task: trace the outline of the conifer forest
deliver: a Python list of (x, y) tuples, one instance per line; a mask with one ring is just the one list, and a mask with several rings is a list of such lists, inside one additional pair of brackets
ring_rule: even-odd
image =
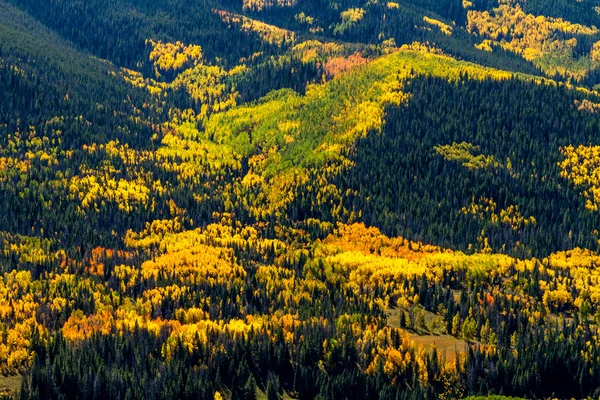
[(600, 399), (600, 0), (0, 0), (0, 399), (417, 400)]

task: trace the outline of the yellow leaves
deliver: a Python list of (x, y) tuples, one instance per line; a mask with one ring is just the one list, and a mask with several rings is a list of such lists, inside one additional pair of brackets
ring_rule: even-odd
[(565, 157), (563, 161), (559, 163), (561, 177), (570, 181), (573, 185), (581, 190), (582, 194), (586, 199), (586, 209), (590, 211), (597, 211), (600, 205), (600, 146), (585, 146), (581, 145), (577, 147), (570, 145), (560, 149), (561, 153)]
[[(76, 293), (91, 293), (95, 302), (94, 312), (73, 311), (62, 328), (63, 337), (72, 341), (79, 341), (95, 333), (113, 334), (138, 328), (168, 338), (162, 349), (163, 358), (173, 358), (180, 345), (188, 352), (200, 350), (209, 357), (219, 356), (226, 350), (221, 346), (212, 346), (214, 336), (239, 338), (254, 330), (276, 341), (283, 340), (293, 349), (302, 338), (299, 334), (306, 325), (327, 326), (333, 322), (339, 335), (322, 341), (321, 367), (326, 371), (335, 365), (336, 355), (350, 340), (357, 345), (359, 368), (373, 375), (380, 369), (391, 379), (411, 367), (421, 383), (428, 380), (426, 350), (416, 347), (406, 334), (395, 340), (401, 332), (382, 325), (382, 319), (366, 314), (341, 315), (335, 320), (300, 317), (297, 308), (325, 295), (332, 286), (359, 298), (372, 310), (387, 308), (391, 296), (404, 307), (419, 300), (415, 293), (403, 287), (405, 280), (424, 274), (429, 281), (441, 281), (447, 271), (467, 271), (467, 276), (480, 275), (490, 277), (490, 281), (502, 280), (512, 293), (509, 301), (527, 301), (526, 297), (514, 283), (525, 272), (540, 267), (540, 275), (557, 281), (540, 282), (544, 303), (548, 308), (574, 307), (585, 308), (587, 303), (598, 304), (600, 293), (587, 286), (600, 286), (600, 263), (592, 252), (580, 250), (554, 255), (541, 263), (536, 260), (521, 261), (502, 255), (467, 255), (384, 235), (377, 229), (360, 224), (338, 225), (335, 231), (321, 242), (286, 244), (263, 237), (259, 229), (234, 222), (211, 225), (203, 229), (183, 231), (178, 218), (151, 222), (139, 233), (129, 232), (127, 245), (133, 249), (123, 253), (98, 248), (93, 250), (88, 269), (98, 268), (105, 258), (129, 259), (136, 249), (146, 259), (140, 268), (122, 264), (114, 267), (109, 286), (104, 280), (64, 274), (43, 277), (50, 287), (45, 300), (35, 292), (41, 284), (24, 271), (6, 274), (0, 282), (0, 320), (10, 320), (6, 342), (0, 335), (0, 369), (28, 365), (32, 356), (27, 347), (39, 304), (49, 305), (51, 313), (57, 314), (72, 304)], [(240, 306), (240, 318), (221, 320), (216, 318), (222, 300), (195, 295), (207, 285), (225, 285), (237, 305), (236, 291), (244, 288), (252, 282), (255, 297), (264, 299), (262, 315), (246, 315)], [(252, 273), (247, 273), (237, 262), (233, 249), (256, 254), (251, 263)], [(299, 259), (307, 260), (302, 275), (296, 273), (290, 264)], [(480, 304), (491, 306), (495, 301), (494, 293), (483, 292)], [(545, 268), (556, 270), (567, 267), (573, 276), (546, 274)], [(491, 341), (489, 328), (476, 329), (484, 342)], [(306, 226), (328, 229), (328, 225), (312, 219)], [(525, 315), (535, 322), (541, 320), (542, 314), (533, 312)], [(229, 221), (235, 218), (231, 215), (215, 213), (214, 217)], [(569, 297), (574, 284), (581, 296), (574, 300)], [(301, 236), (303, 232), (290, 230), (290, 237)], [(261, 256), (272, 252), (274, 256), (261, 260)], [(24, 304), (16, 306), (15, 295)], [(279, 231), (276, 236), (287, 234)]]
[[(411, 100), (402, 90), (402, 81), (418, 74), (432, 74), (453, 80), (459, 79), (465, 71), (473, 78), (509, 79), (511, 74), (456, 61), (449, 57), (440, 56), (426, 46), (424, 51), (403, 50), (365, 64), (366, 58), (343, 45), (308, 40), (293, 47), (293, 52), (308, 60), (317, 60), (331, 66), (334, 78), (325, 84), (309, 86), (304, 97), (288, 89), (274, 92), (255, 104), (233, 107), (226, 111), (208, 116), (204, 121), (204, 130), (198, 130), (195, 121), (178, 123), (165, 135), (157, 156), (164, 161), (164, 169), (178, 174), (180, 180), (199, 185), (205, 184), (199, 180), (207, 170), (228, 165), (239, 168), (241, 159), (258, 160), (250, 164), (245, 176), (223, 189), (226, 211), (232, 211), (232, 198), (243, 198), (243, 207), (259, 220), (282, 213), (300, 188), (315, 191), (319, 204), (331, 204), (335, 216), (346, 216), (349, 212), (341, 207), (341, 195), (329, 180), (352, 165), (344, 153), (357, 139), (371, 133), (381, 133), (385, 106), (399, 106)], [(323, 181), (313, 182), (310, 171), (316, 167), (325, 172)], [(475, 161), (491, 161), (486, 156), (474, 157)], [(218, 12), (224, 17), (234, 18), (226, 13)]]
[(10, 157), (0, 157), (0, 180), (6, 180), (6, 175), (12, 172), (17, 172), (21, 174), (26, 174), (31, 166), (31, 159), (24, 160), (20, 160), (16, 158)]
[(157, 73), (160, 71), (178, 71), (188, 64), (197, 65), (202, 59), (202, 50), (200, 46), (191, 44), (187, 46), (178, 41), (174, 43), (164, 43), (161, 41), (155, 42), (151, 39), (146, 42), (152, 46), (152, 50), (149, 56), (150, 61), (154, 63)]
[(343, 266), (350, 273), (349, 278), (351, 283), (357, 286), (356, 288), (363, 286), (372, 287), (384, 287), (395, 280), (400, 282), (403, 278), (418, 276), (429, 272), (427, 267), (423, 264), (417, 263), (412, 263), (405, 259), (399, 258), (384, 257), (373, 255), (365, 255), (361, 253), (353, 252), (345, 252), (340, 254), (327, 257), (327, 261), (335, 265)]
[(296, 120), (297, 121), (283, 121), (279, 122), (277, 126), (280, 132), (285, 133), (283, 134), (296, 135), (300, 128), (300, 121)]
[(124, 68), (120, 68), (120, 75), (126, 82), (130, 84), (134, 87), (145, 89), (149, 91), (153, 96), (158, 96), (162, 95), (164, 91), (168, 86), (168, 84), (164, 82), (158, 82), (152, 79), (145, 78), (140, 72)]
[(229, 287), (234, 284), (236, 279), (242, 279), (245, 275), (245, 270), (234, 262), (232, 250), (217, 248), (204, 245), (197, 245), (192, 247), (179, 249), (175, 251), (168, 252), (154, 260), (148, 260), (142, 264), (141, 274), (143, 279), (158, 278), (159, 273), (172, 281), (184, 283), (197, 284), (204, 282), (209, 285), (221, 285)]
[(365, 255), (376, 254), (391, 257), (399, 257), (409, 259), (415, 259), (441, 251), (441, 249), (437, 247), (409, 241), (400, 237), (396, 238), (389, 238), (381, 233), (376, 227), (367, 227), (361, 223), (356, 223), (350, 225), (338, 224), (336, 231), (325, 239), (324, 244), (333, 249), (339, 249), (346, 252), (351, 251), (357, 251)]
[[(171, 322), (169, 325), (172, 330), (167, 340), (162, 349), (162, 356), (168, 359), (173, 357), (175, 351), (179, 345), (181, 343), (187, 351), (192, 352), (198, 350), (200, 346), (207, 345), (209, 336), (220, 335), (228, 335), (235, 338), (245, 336), (252, 330), (256, 331), (263, 330), (270, 334), (273, 340), (278, 340), (273, 331), (279, 328), (283, 331), (284, 339), (289, 343), (294, 343), (294, 331), (303, 323), (315, 323), (314, 318), (302, 321), (295, 315), (284, 314), (280, 316), (248, 316), (244, 319), (232, 319), (228, 321), (201, 320), (195, 323), (190, 323), (182, 324), (178, 322)], [(210, 357), (226, 352), (223, 347), (214, 347), (210, 349)]]
[[(255, 278), (266, 290), (263, 294), (272, 299), (283, 304), (288, 307), (300, 304), (300, 299), (303, 295), (297, 292), (297, 285), (298, 283), (294, 271), (275, 266), (261, 266), (256, 273)], [(261, 292), (256, 294), (260, 296)]]
[[(171, 357), (179, 338), (191, 351), (205, 343), (211, 332), (232, 336), (243, 335), (255, 326), (283, 329), (283, 340), (292, 344), (305, 321), (294, 314), (297, 304), (309, 304), (336, 284), (353, 300), (368, 301), (367, 307), (373, 310), (385, 308), (391, 295), (401, 294), (415, 302), (415, 293), (402, 293), (403, 279), (424, 275), (433, 281), (439, 279), (446, 270), (475, 270), (490, 274), (502, 272), (509, 259), (441, 252), (439, 248), (398, 238), (388, 238), (376, 229), (360, 224), (338, 226), (336, 232), (319, 244), (312, 246), (306, 233), (300, 230), (327, 232), (329, 227), (313, 219), (286, 237), (288, 244), (262, 237), (260, 229), (239, 226), (233, 215), (216, 213), (214, 217), (232, 221), (231, 226), (215, 224), (202, 229), (187, 231), (186, 211), (173, 202), (164, 208), (168, 219), (152, 221), (140, 232), (128, 232), (125, 243), (136, 256), (136, 261), (125, 260), (117, 254), (110, 257), (116, 263), (105, 263), (95, 249), (89, 263), (80, 267), (95, 276), (86, 277), (99, 286), (86, 285), (97, 308), (89, 315), (75, 311), (62, 329), (68, 340), (78, 340), (96, 332), (140, 328), (173, 336), (163, 354)], [(190, 113), (180, 113), (181, 120), (189, 121), (164, 135), (164, 154), (147, 156), (175, 166), (192, 179), (206, 179), (200, 172), (209, 153), (213, 160), (234, 165), (241, 158), (237, 152), (228, 159), (204, 142), (203, 134), (213, 134), (214, 140), (230, 145), (230, 136), (261, 137), (247, 149), (230, 146), (248, 158), (249, 172), (239, 181), (244, 190), (268, 189), (257, 195), (256, 208), (287, 205), (293, 200), (288, 192), (298, 183), (319, 186), (317, 201), (325, 204), (342, 195), (335, 186), (312, 176), (285, 156), (314, 125), (325, 119), (325, 138), (315, 134), (317, 145), (307, 153), (343, 154), (354, 141), (370, 132), (381, 132), (383, 109), (386, 104), (398, 105), (410, 100), (401, 91), (401, 80), (409, 77), (413, 66), (419, 74), (440, 68), (439, 74), (456, 78), (464, 66), (486, 77), (496, 76), (496, 72), (428, 53), (401, 51), (390, 56), (339, 75), (328, 85), (316, 87), (305, 97), (289, 93), (280, 97), (271, 97), (257, 105), (236, 109), (207, 123), (206, 132), (199, 132)], [(83, 207), (102, 206), (102, 201), (115, 201), (125, 210), (148, 202), (155, 183), (116, 169), (120, 164), (135, 165), (143, 154), (117, 142), (83, 148), (92, 159), (100, 151), (118, 160), (106, 174), (97, 176), (81, 174), (72, 180), (71, 195), (79, 199)], [(62, 314), (72, 307), (82, 278), (66, 276), (50, 284), (54, 291), (45, 299), (36, 295), (21, 298), (21, 303), (14, 301), (14, 293), (35, 292), (34, 284), (42, 286), (46, 276), (32, 284), (30, 274), (7, 275), (6, 286), (11, 293), (0, 296), (0, 316), (12, 319), (14, 315), (34, 316), (39, 303), (49, 306), (49, 313)], [(414, 360), (415, 354), (382, 342), (380, 356), (385, 374), (392, 376)], [(258, 285), (254, 297), (266, 296), (260, 312), (281, 311), (275, 316), (247, 318), (244, 314), (253, 308), (245, 298), (238, 303), (236, 298), (249, 283)], [(27, 336), (14, 333), (9, 338), (14, 349), (0, 350), (0, 360), (12, 354), (9, 366), (27, 361)], [(24, 258), (38, 259), (49, 255), (42, 245), (26, 251), (29, 246), (14, 244)], [(524, 219), (516, 207), (498, 211), (500, 221), (513, 225)], [(211, 321), (225, 306), (229, 296), (233, 299), (229, 305), (242, 319), (227, 321)], [(284, 172), (269, 169), (269, 160), (276, 160), (277, 155), (293, 166)], [(331, 157), (323, 168), (331, 176), (342, 171), (339, 160)], [(221, 299), (209, 299), (202, 289), (216, 285), (224, 286), (211, 294), (228, 293)], [(362, 341), (385, 342), (378, 333), (367, 329)], [(337, 338), (324, 345), (324, 351), (332, 351), (343, 339)], [(269, 224), (268, 230), (281, 239), (286, 232)], [(333, 104), (326, 114), (312, 114), (323, 104)], [(357, 333), (366, 322), (360, 321), (347, 329)], [(307, 274), (293, 272), (296, 265), (306, 265)], [(236, 252), (252, 259), (243, 263), (235, 257)], [(221, 128), (219, 121), (231, 122), (234, 128)], [(270, 142), (272, 132), (284, 140)], [(549, 303), (559, 296), (550, 293), (545, 300)], [(285, 119), (270, 114), (285, 113)], [(170, 321), (158, 319), (156, 315), (166, 316)], [(493, 162), (485, 157), (484, 166)]]
[[(589, 301), (592, 305), (596, 306), (600, 305), (600, 267), (600, 257), (595, 253), (589, 250), (576, 248), (575, 249), (563, 252), (553, 254), (543, 260), (545, 265), (548, 265), (548, 272), (552, 278), (551, 282), (540, 282), (541, 286), (548, 291), (554, 290), (558, 292), (549, 294), (546, 302), (555, 306), (571, 303), (580, 308), (584, 300)], [(569, 297), (565, 297), (564, 290), (570, 293), (571, 291), (567, 284), (576, 288), (580, 295), (576, 300)], [(566, 271), (572, 277), (568, 282), (564, 277)], [(551, 283), (556, 283), (556, 288), (551, 285)]]
[(202, 320), (209, 319), (209, 314), (200, 309), (194, 307), (187, 309), (179, 309), (174, 312), (174, 317), (179, 321), (184, 324), (194, 324)]
[(93, 332), (91, 328), (88, 324), (88, 319), (81, 310), (78, 310), (73, 312), (62, 328), (62, 332), (65, 338), (69, 340), (79, 340), (84, 339), (90, 336)]
[(299, 23), (300, 24), (313, 25), (314, 21), (315, 22), (314, 18), (310, 16), (305, 14), (304, 12), (300, 12), (300, 13), (295, 15), (294, 17), (295, 21)]
[[(430, 281), (439, 281), (447, 270), (465, 271), (469, 277), (484, 277), (492, 273), (504, 273), (516, 261), (508, 256), (479, 254), (467, 255), (459, 252), (443, 251), (436, 247), (407, 241), (401, 238), (387, 238), (374, 228), (366, 228), (363, 224), (338, 225), (338, 229), (315, 248), (315, 257), (322, 257), (326, 262), (323, 266), (327, 280), (333, 283), (343, 282), (358, 293), (377, 289), (386, 296), (397, 296), (405, 298), (409, 303), (418, 302), (418, 298), (406, 293), (400, 283), (413, 277), (425, 275)], [(385, 297), (372, 302), (373, 306), (383, 309), (387, 307), (386, 302), (389, 297)]]
[(128, 213), (133, 211), (134, 207), (145, 206), (149, 206), (150, 190), (144, 181), (140, 179), (136, 181), (130, 181), (123, 179), (116, 180), (106, 177), (98, 177), (91, 175), (81, 177), (77, 176), (72, 178), (69, 188), (69, 192), (71, 199), (80, 201), (83, 209), (87, 209), (91, 208), (97, 210), (106, 202), (116, 203), (119, 209)]
[(354, 111), (358, 117), (358, 122), (349, 132), (349, 136), (353, 138), (361, 138), (366, 136), (370, 132), (380, 130), (383, 123), (383, 119), (384, 115), (382, 107), (377, 102), (363, 102), (358, 105)]
[(30, 349), (32, 328), (38, 324), (33, 318), (17, 323), (8, 330), (5, 340), (0, 340), (0, 373), (7, 374), (11, 374), (17, 372), (24, 372), (33, 362), (34, 358), (34, 354)]
[(381, 42), (381, 46), (385, 53), (389, 53), (395, 51), (397, 47), (396, 40), (392, 37), (384, 40)]
[(101, 144), (83, 145), (82, 150), (90, 154), (95, 154), (104, 152), (108, 157), (120, 159), (125, 165), (134, 165), (142, 161), (146, 161), (152, 159), (153, 155), (150, 151), (142, 151), (131, 149), (128, 144), (123, 145), (117, 140), (112, 140), (105, 144)]
[(237, 65), (228, 71), (229, 76), (233, 76), (241, 74), (249, 70), (248, 69), (245, 64), (239, 64), (241, 65)]
[(515, 231), (520, 229), (525, 226), (531, 225), (535, 225), (536, 221), (535, 217), (531, 216), (527, 218), (523, 217), (520, 212), (518, 206), (511, 205), (504, 209), (500, 210), (499, 220), (504, 224), (510, 226)]
[[(574, 272), (583, 267), (587, 270), (581, 273), (586, 276), (590, 275), (589, 267), (597, 265), (600, 265), (600, 256), (596, 253), (586, 249), (575, 248), (571, 250), (551, 254), (550, 256), (544, 259), (544, 261), (550, 264), (553, 268), (562, 269), (573, 269)], [(574, 276), (577, 276), (576, 272)]]
[(515, 231), (519, 230), (527, 226), (536, 224), (536, 220), (534, 216), (524, 217), (521, 213), (518, 206), (514, 205), (510, 205), (504, 209), (498, 209), (497, 203), (492, 199), (481, 197), (477, 203), (474, 199), (468, 207), (463, 207), (460, 212), (466, 215), (472, 215), (481, 220), (487, 220), (493, 224), (497, 224), (501, 223), (511, 227)]
[(176, 284), (168, 285), (168, 286), (151, 289), (144, 291), (141, 299), (144, 306), (150, 305), (154, 308), (159, 308), (166, 299), (170, 299), (175, 302), (179, 302), (188, 294), (189, 290), (187, 286), (179, 286)]
[[(596, 28), (571, 23), (562, 19), (540, 16), (536, 16), (523, 12), (519, 4), (504, 3), (490, 13), (489, 11), (468, 11), (468, 24), (467, 29), (483, 38), (488, 39), (506, 49), (520, 54), (527, 60), (534, 61), (548, 54), (566, 54), (571, 58), (572, 51), (577, 45), (577, 38), (567, 36), (584, 35), (590, 36), (599, 32)], [(549, 72), (556, 71), (556, 67), (542, 63), (538, 64)], [(582, 73), (579, 71), (568, 71), (563, 68), (563, 73)], [(482, 43), (483, 49), (487, 50), (490, 44)]]
[[(295, 41), (295, 33), (291, 31), (237, 14), (221, 10), (212, 9), (214, 13), (220, 16), (221, 20), (225, 23), (238, 26), (242, 32), (252, 32), (257, 34), (266, 42), (271, 44), (282, 45), (286, 43)], [(255, 9), (254, 4), (258, 7), (259, 3), (264, 5), (267, 0), (244, 0), (245, 6), (243, 7), (260, 10), (264, 6)], [(295, 0), (286, 0), (294, 3), (295, 3)], [(249, 5), (250, 1), (252, 5)]]
[(140, 315), (136, 309), (128, 309), (128, 305), (126, 304), (113, 312), (110, 308), (88, 316), (80, 310), (73, 311), (71, 315), (62, 328), (62, 333), (65, 338), (72, 341), (79, 341), (88, 338), (94, 334), (100, 334), (107, 335), (112, 333), (114, 328), (117, 332), (122, 332), (126, 330), (131, 331), (137, 328), (146, 330), (157, 336), (163, 327), (171, 327), (180, 323), (172, 322), (159, 319), (152, 320), (146, 315)]
[[(55, 253), (51, 251), (51, 247), (54, 241), (47, 239), (42, 239), (35, 237), (16, 235), (4, 232), (0, 232), (0, 252), (6, 257), (10, 257), (11, 253), (17, 256), (20, 264), (30, 263), (36, 265), (47, 264), (58, 259), (60, 255), (60, 251)], [(26, 273), (24, 270), (20, 273)]]
[(460, 162), (465, 167), (469, 169), (481, 169), (498, 168), (503, 166), (492, 155), (488, 156), (481, 154), (477, 155), (473, 154), (479, 152), (479, 146), (475, 146), (469, 143), (464, 142), (460, 143), (453, 143), (450, 145), (442, 145), (434, 146), (434, 150), (446, 160)]
[(593, 44), (590, 55), (593, 61), (600, 62), (600, 41), (598, 41)]
[[(422, 247), (418, 244), (409, 242), (401, 238), (391, 239), (384, 236), (375, 228), (367, 228), (362, 224), (354, 224), (349, 226), (343, 225), (338, 225), (338, 229), (324, 241), (324, 246), (318, 247), (319, 253), (323, 255), (329, 264), (334, 267), (328, 279), (332, 280), (337, 279), (347, 280), (351, 287), (357, 289), (361, 287), (380, 287), (392, 292), (399, 288), (394, 288), (393, 282), (401, 282), (404, 278), (431, 273), (426, 263), (421, 263), (416, 260), (427, 256), (428, 252), (439, 251), (434, 247)], [(342, 277), (335, 278), (336, 274)], [(422, 252), (416, 252), (417, 248)]]
[[(260, 239), (257, 232), (253, 227), (244, 227), (234, 228), (217, 224), (209, 225), (203, 230), (198, 229), (190, 231), (176, 232), (162, 229), (161, 224), (148, 224), (144, 231), (140, 233), (128, 232), (126, 242), (128, 246), (142, 248), (157, 247), (163, 249), (163, 253), (142, 263), (139, 278), (145, 280), (152, 279), (156, 280), (160, 276), (178, 284), (187, 285), (204, 285), (213, 286), (218, 285), (228, 288), (240, 288), (247, 272), (238, 264), (234, 255), (233, 246), (241, 248), (250, 246), (260, 252), (270, 249), (278, 251), (284, 247), (283, 243), (275, 240)], [(131, 282), (136, 273), (123, 266), (115, 269), (118, 278), (125, 282)], [(159, 297), (165, 296), (161, 289), (157, 289), (153, 295)], [(125, 283), (127, 287), (131, 283)]]
[(480, 50), (488, 52), (492, 52), (493, 51), (492, 44), (493, 46), (493, 42), (491, 40), (487, 39), (485, 40), (483, 40), (480, 44), (476, 44), (475, 47)]
[(453, 28), (451, 26), (444, 23), (438, 20), (425, 16), (424, 15), (423, 20), (423, 21), (431, 25), (436, 27), (443, 33), (448, 36), (452, 35), (453, 32)]
[(38, 323), (36, 316), (39, 306), (34, 295), (39, 296), (39, 285), (33, 285), (30, 271), (13, 271), (6, 273), (0, 279), (0, 322), (0, 362), (0, 373), (11, 374), (19, 371), (23, 372), (32, 364), (34, 355), (30, 348), (33, 331), (36, 329), (43, 339), (47, 333), (47, 329)]
[(334, 26), (333, 33), (335, 35), (344, 33), (351, 28), (360, 21), (361, 21), (366, 13), (365, 9), (359, 8), (352, 8), (345, 11), (341, 12), (340, 16), (342, 21)]
[(379, 363), (383, 363), (383, 372), (390, 378), (394, 378), (413, 366), (413, 361), (417, 366), (417, 372), (420, 380), (424, 385), (427, 381), (427, 364), (425, 352), (421, 349), (414, 351), (414, 343), (411, 341), (406, 333), (402, 333), (402, 341), (398, 347), (393, 346), (389, 338), (390, 328), (387, 327), (379, 331), (374, 343), (375, 347), (372, 349), (373, 355), (373, 359), (364, 372), (371, 375), (376, 374)]
[(264, 181), (263, 177), (254, 173), (250, 171), (243, 179), (242, 181), (242, 185), (247, 188), (256, 187), (260, 187), (264, 182)]
[[(236, 105), (236, 99), (238, 95), (234, 90), (228, 90), (225, 84), (225, 78), (241, 73), (247, 69), (243, 66), (239, 66), (228, 72), (218, 66), (205, 65), (202, 61), (202, 51), (199, 45), (185, 45), (180, 42), (170, 43), (155, 42), (149, 39), (148, 43), (153, 47), (149, 57), (150, 61), (154, 62), (157, 78), (161, 71), (175, 72), (175, 79), (170, 83), (160, 83), (143, 79), (140, 73), (125, 70), (124, 77), (135, 86), (146, 87), (152, 94), (159, 94), (166, 89), (176, 90), (181, 88), (185, 89), (192, 99), (201, 104), (199, 115), (195, 118), (201, 120), (207, 117), (210, 113), (223, 111)], [(269, 31), (268, 25), (262, 23), (252, 24), (248, 18), (238, 16), (243, 29), (253, 29), (261, 31)], [(224, 18), (232, 18), (230, 13), (218, 12)]]
[(340, 14), (343, 22), (351, 23), (355, 23), (359, 21), (363, 18), (366, 13), (365, 9), (359, 8), (352, 8), (345, 11), (344, 11)]
[(575, 99), (574, 103), (578, 110), (581, 111), (585, 111), (593, 114), (597, 114), (600, 113), (600, 105), (599, 103), (595, 103), (587, 99), (584, 99), (580, 101)]
[(250, 10), (259, 12), (268, 9), (275, 7), (278, 8), (294, 7), (297, 3), (297, 0), (243, 0), (243, 10)]
[[(68, 188), (70, 198), (80, 202), (83, 214), (89, 209), (98, 211), (108, 203), (116, 203), (119, 209), (128, 213), (133, 211), (137, 207), (147, 207), (153, 210), (154, 204), (154, 195), (163, 195), (166, 190), (161, 181), (153, 179), (152, 175), (138, 165), (143, 162), (150, 160), (155, 161), (159, 156), (151, 151), (141, 151), (132, 149), (127, 145), (122, 145), (117, 141), (111, 141), (105, 144), (84, 145), (82, 150), (90, 154), (104, 154), (109, 159), (105, 160), (101, 167), (96, 169), (87, 168), (83, 163), (80, 168), (81, 174), (72, 177), (66, 184)], [(120, 178), (123, 174), (121, 170), (117, 170), (112, 164), (110, 159), (119, 159), (118, 166), (121, 162), (125, 167), (130, 179)]]
[(125, 243), (128, 247), (133, 248), (137, 247), (142, 248), (148, 248), (152, 245), (157, 245), (165, 235), (178, 233), (182, 231), (181, 219), (178, 216), (173, 219), (165, 220), (156, 220), (147, 223), (144, 229), (140, 233), (136, 233), (130, 230), (126, 233), (125, 239)]
[(199, 64), (194, 67), (186, 70), (179, 74), (170, 86), (175, 89), (180, 88), (184, 88), (190, 96), (193, 99), (200, 103), (204, 106), (198, 116), (199, 119), (204, 119), (210, 112), (221, 112), (236, 105), (236, 99), (238, 95), (234, 90), (228, 91), (225, 84), (225, 80), (231, 74), (218, 66), (210, 66)]
[(292, 47), (291, 51), (295, 54), (301, 56), (303, 63), (318, 62), (325, 62), (333, 58), (338, 57), (345, 58), (347, 50), (344, 45), (332, 42), (323, 43), (317, 40), (307, 40)]
[[(198, 349), (200, 345), (207, 344), (209, 334), (222, 334), (226, 332), (233, 337), (246, 335), (252, 327), (256, 328), (260, 326), (260, 322), (253, 322), (248, 324), (244, 321), (238, 319), (234, 319), (228, 322), (220, 321), (200, 321), (195, 324), (174, 325), (173, 331), (167, 340), (162, 350), (163, 356), (168, 359), (171, 359), (180, 342), (188, 352), (192, 352)], [(212, 349), (213, 353), (226, 350)]]
[(60, 297), (55, 297), (52, 301), (50, 305), (50, 308), (53, 312), (58, 313), (63, 310), (66, 306), (68, 301), (64, 298)]
[(209, 141), (199, 142), (190, 137), (186, 139), (186, 132), (195, 135), (200, 133), (190, 124), (185, 124), (180, 126), (174, 131), (169, 132), (163, 137), (162, 146), (157, 151), (157, 155), (162, 161), (162, 167), (167, 171), (178, 173), (178, 178), (190, 185), (200, 185), (203, 183), (200, 179), (202, 172), (206, 171), (204, 164), (208, 164), (209, 167), (217, 169), (227, 166), (237, 166), (239, 162), (236, 160), (234, 151), (226, 145), (213, 143)]
[(542, 301), (549, 309), (553, 311), (558, 310), (572, 300), (570, 292), (567, 291), (565, 286), (563, 285), (555, 290), (548, 290), (544, 293)]
[(423, 53), (429, 53), (449, 57), (448, 55), (443, 52), (443, 50), (428, 42), (424, 43), (419, 42), (415, 41), (409, 44), (405, 44), (400, 47), (400, 50), (409, 51), (415, 51)]

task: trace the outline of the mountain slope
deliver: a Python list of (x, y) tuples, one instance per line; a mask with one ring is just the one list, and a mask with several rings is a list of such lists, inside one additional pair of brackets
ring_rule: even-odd
[(600, 94), (590, 89), (595, 83), (594, 29), (594, 17), (581, 14), (591, 3), (562, 4), (551, 16), (533, 18), (548, 11), (540, 2), (429, 0), (307, 2), (256, 0), (191, 1), (89, 0), (0, 1), (0, 211), (0, 374), (22, 376), (21, 398), (166, 398), (431, 399), (502, 395), (530, 398), (597, 398), (600, 394), (600, 277), (598, 247)]
[(0, 135), (3, 164), (0, 190), (2, 198), (2, 230), (26, 234), (43, 232), (50, 237), (70, 236), (87, 236), (81, 231), (90, 228), (85, 221), (77, 222), (76, 208), (66, 203), (68, 187), (64, 182), (72, 175), (72, 167), (86, 161), (81, 146), (104, 143), (114, 140), (134, 146), (149, 146), (153, 134), (152, 121), (157, 119), (157, 113), (147, 107), (147, 113), (137, 119), (133, 118), (145, 105), (155, 103), (147, 92), (134, 88), (117, 75), (117, 69), (108, 63), (78, 52), (49, 30), (6, 3), (1, 3), (0, 16), (3, 22), (0, 28), (1, 80), (2, 91), (11, 95), (0, 98)]

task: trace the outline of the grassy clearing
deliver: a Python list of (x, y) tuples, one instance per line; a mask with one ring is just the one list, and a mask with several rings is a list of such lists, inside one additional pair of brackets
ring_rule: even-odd
[[(444, 325), (439, 322), (440, 317), (433, 313), (423, 310), (418, 307), (414, 307), (419, 309), (423, 312), (425, 323), (425, 327), (412, 330), (408, 330), (400, 325), (400, 314), (407, 312), (399, 308), (391, 308), (387, 310), (387, 325), (391, 327), (400, 328), (407, 330), (409, 337), (414, 341), (417, 346), (422, 345), (426, 350), (431, 351), (435, 347), (439, 353), (444, 354), (447, 359), (451, 360), (455, 358), (457, 352), (462, 353), (467, 349), (468, 343), (464, 340), (447, 334)], [(435, 320), (439, 328), (433, 329), (429, 329), (433, 326)]]
[(416, 345), (422, 345), (427, 350), (431, 350), (435, 347), (439, 353), (445, 355), (446, 359), (451, 360), (455, 359), (457, 353), (461, 353), (466, 351), (468, 344), (466, 341), (449, 335), (421, 335), (409, 333), (409, 337), (414, 341)]
[(22, 375), (8, 376), (4, 376), (0, 375), (0, 395), (7, 395), (15, 397), (17, 393), (21, 389)]

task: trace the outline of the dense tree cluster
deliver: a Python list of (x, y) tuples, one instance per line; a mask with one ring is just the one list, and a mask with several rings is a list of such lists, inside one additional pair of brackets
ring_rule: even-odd
[[(490, 40), (506, 49), (520, 54), (526, 59), (532, 61), (548, 74), (560, 75), (581, 79), (590, 74), (591, 70), (596, 69), (595, 56), (593, 45), (599, 38), (598, 31), (595, 25), (587, 26), (575, 23), (559, 18), (548, 17), (541, 15), (527, 14), (518, 3), (508, 0), (501, 0), (499, 6), (491, 11), (482, 11), (472, 10), (468, 12), (468, 18), (467, 29), (484, 39)], [(492, 49), (488, 46), (488, 51)]]
[(581, 11), (589, 2), (561, 6), (565, 14), (532, 18), (544, 9), (541, 3), (449, 0), (343, 1), (199, 0), (166, 2), (154, 0), (0, 1), (0, 94), (0, 158), (0, 397), (5, 376), (21, 376), (20, 398), (36, 398), (371, 399), (464, 398), (470, 396), (555, 398), (600, 396), (600, 322), (599, 151), (600, 99), (596, 91), (573, 85), (597, 83), (593, 67), (577, 79), (550, 79), (522, 54), (529, 48), (543, 52), (555, 41), (565, 41), (574, 58), (597, 62), (599, 35)]
[[(460, 82), (450, 83), (431, 77), (415, 78), (403, 88), (411, 97), (405, 107), (389, 108), (383, 135), (371, 135), (361, 141), (348, 157), (357, 165), (348, 173), (336, 178), (336, 185), (343, 191), (358, 194), (345, 198), (347, 210), (361, 212), (365, 221), (381, 227), (387, 232), (464, 250), (479, 243), (481, 249), (485, 238), (494, 250), (501, 250), (523, 255), (545, 255), (553, 251), (570, 249), (577, 246), (597, 249), (597, 234), (598, 214), (594, 212), (595, 168), (594, 153), (598, 123), (597, 115), (577, 106), (578, 94), (567, 89), (545, 84), (533, 84), (517, 79), (500, 82), (492, 80), (479, 81), (464, 77)], [(518, 229), (493, 217), (516, 207), (523, 218), (533, 217), (536, 223), (524, 224)], [(477, 205), (487, 207), (480, 199), (491, 199), (493, 203), (487, 218), (477, 212), (461, 212)], [(567, 146), (577, 143), (584, 146), (572, 148)]]

